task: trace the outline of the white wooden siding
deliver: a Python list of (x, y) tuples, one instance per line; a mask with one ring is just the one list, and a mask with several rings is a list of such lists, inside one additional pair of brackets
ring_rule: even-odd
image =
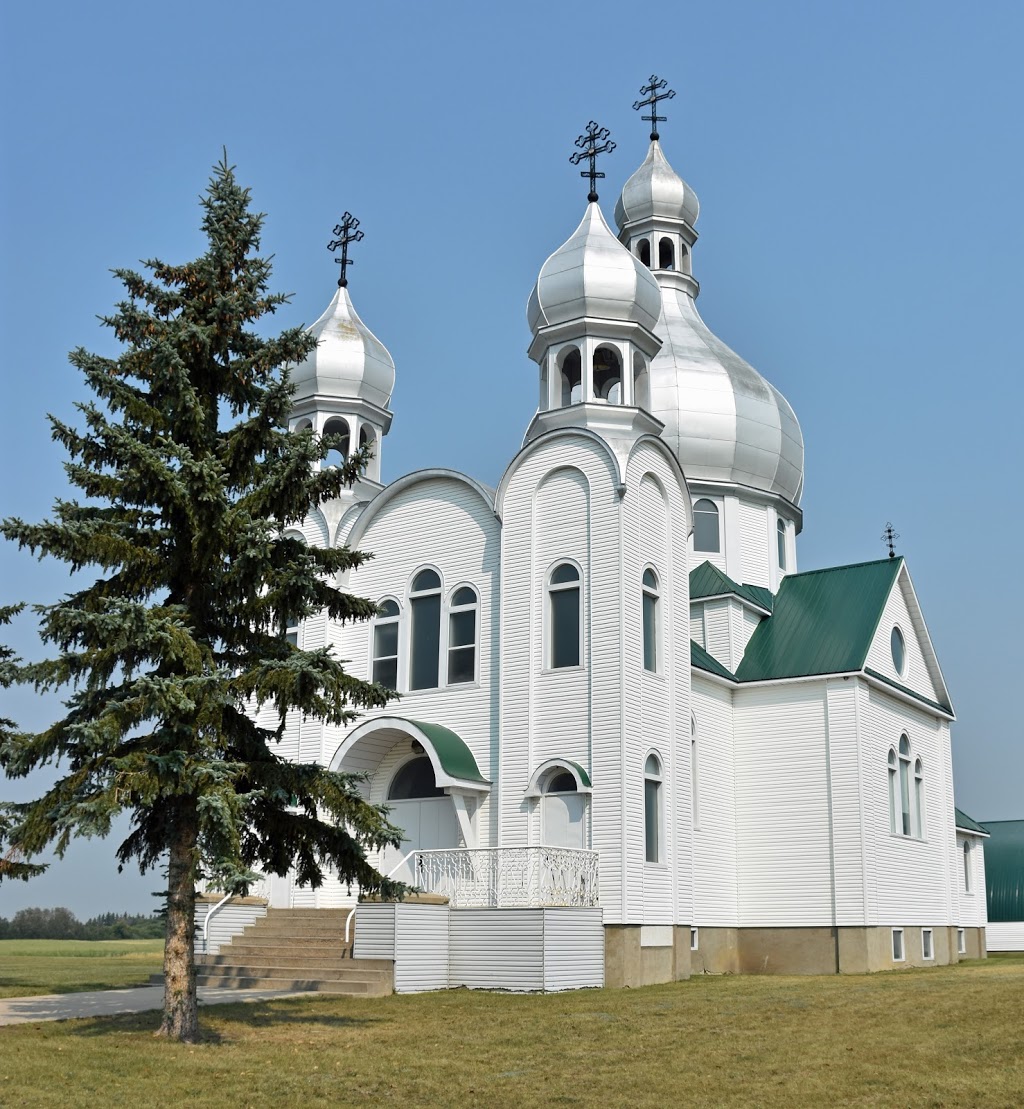
[(732, 603), (727, 599), (719, 599), (704, 602), (704, 616), (706, 643), (705, 648), (716, 660), (728, 669), (733, 670), (732, 657), (732, 636), (731, 615)]
[(449, 975), (452, 984), (476, 988), (499, 988), (517, 991), (540, 991), (544, 986), (543, 910), (517, 910), (467, 909), (451, 912), (450, 917), (450, 952)]
[(986, 927), (986, 945), (989, 952), (1024, 951), (1024, 921), (1017, 922), (989, 922)]
[[(956, 857), (955, 886), (959, 908), (957, 923), (962, 927), (987, 927), (987, 900), (983, 842), (980, 837), (958, 833), (956, 837)], [(965, 887), (963, 846), (965, 842), (970, 844), (970, 864), (971, 882), (969, 892)]]
[(353, 949), (353, 959), (378, 959), (393, 960), (395, 956), (395, 944), (396, 934), (395, 913), (396, 905), (392, 903), (370, 903), (360, 903), (356, 910)]
[[(942, 695), (926, 658), (932, 656), (925, 643), (927, 632), (922, 622), (912, 616), (910, 605), (910, 587), (905, 567), (899, 575), (886, 603), (879, 625), (868, 652), (866, 665), (871, 668), (932, 701), (941, 700)], [(906, 661), (903, 675), (898, 674), (893, 663), (891, 648), (891, 633), (894, 625), (898, 625), (902, 632), (906, 648)]]
[(604, 932), (601, 909), (597, 908), (550, 908), (543, 910), (543, 934), (544, 990), (551, 991), (604, 986)]
[(690, 633), (691, 639), (707, 650), (705, 632), (704, 611), (704, 607), (703, 603), (693, 603), (690, 607)]
[(861, 794), (862, 758), (858, 731), (856, 682), (837, 679), (825, 683), (827, 740), (826, 755), (831, 815), (831, 839), (836, 925), (859, 926), (866, 921), (868, 910), (865, 893), (865, 867)]
[(417, 992), (447, 988), (449, 984), (449, 921), (451, 913), (447, 905), (410, 905), (400, 904), (395, 906), (395, 958), (394, 979), (396, 992)]
[(768, 510), (765, 505), (740, 500), (739, 507), (741, 554), (741, 576), (737, 579), (740, 583), (768, 587), (772, 584), (769, 575), (769, 555)]

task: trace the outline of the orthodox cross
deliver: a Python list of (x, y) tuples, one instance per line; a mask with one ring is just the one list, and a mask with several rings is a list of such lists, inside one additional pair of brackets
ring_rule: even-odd
[(328, 243), (328, 249), (333, 252), (340, 246), (341, 250), (341, 257), (334, 260), (341, 266), (341, 273), (338, 283), (339, 287), (347, 287), (347, 279), (346, 270), (349, 265), (354, 264), (352, 260), (348, 258), (348, 245), (353, 242), (357, 242), (363, 239), (365, 232), (358, 230), (360, 221), (346, 211), (340, 223), (334, 227), (333, 232), (338, 238)]
[(593, 120), (588, 123), (585, 133), (577, 138), (574, 145), (580, 149), (570, 156), (571, 164), (578, 165), (584, 159), (589, 159), (589, 169), (580, 172), (580, 177), (588, 177), (590, 181), (589, 202), (595, 202), (599, 199), (596, 190), (596, 181), (605, 177), (604, 173), (596, 170), (596, 159), (598, 155), (613, 151), (617, 145), (609, 139), (610, 131), (600, 126)]
[(674, 98), (676, 92), (670, 89), (664, 92), (659, 91), (666, 88), (668, 82), (652, 74), (649, 79), (649, 84), (640, 89), (641, 94), (647, 94), (645, 99), (634, 102), (633, 107), (635, 111), (648, 106), (652, 109), (650, 115), (642, 115), (642, 119), (651, 122), (650, 140), (660, 139), (657, 127), (658, 122), (664, 121), (668, 118), (657, 114), (657, 102)]
[(895, 558), (894, 542), (901, 537), (895, 531), (890, 521), (887, 523), (880, 538), (888, 546), (889, 558), (891, 559)]

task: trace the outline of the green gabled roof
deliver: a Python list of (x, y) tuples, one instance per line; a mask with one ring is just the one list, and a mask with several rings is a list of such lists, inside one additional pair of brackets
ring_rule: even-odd
[(985, 826), (990, 838), (983, 840), (987, 894), (988, 919), (991, 922), (1024, 921), (1024, 820), (1008, 821), (986, 821)]
[(690, 572), (690, 595), (691, 601), (731, 594), (769, 612), (772, 612), (772, 594), (767, 588), (738, 584), (707, 560)]
[(898, 558), (788, 575), (783, 580), (775, 597), (772, 615), (756, 627), (735, 675), (742, 682), (861, 671), (891, 590), (904, 561)]
[(955, 808), (955, 827), (961, 829), (976, 832), (982, 834), (987, 834), (987, 829), (970, 817), (959, 808)]
[(471, 751), (462, 738), (448, 728), (437, 724), (405, 718), (408, 722), (421, 730), (431, 743), (445, 772), (453, 778), (490, 784), (481, 774)]
[(735, 676), (695, 641), (691, 640), (690, 647), (691, 665), (717, 676), (726, 678), (732, 681), (736, 680)]

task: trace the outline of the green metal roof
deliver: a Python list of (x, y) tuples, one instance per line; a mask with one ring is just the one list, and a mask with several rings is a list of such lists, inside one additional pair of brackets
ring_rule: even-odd
[(592, 782), (586, 769), (580, 764), (572, 760), (561, 760), (571, 766), (578, 772), (580, 779), (582, 785), (587, 788), (592, 788)]
[(775, 597), (772, 616), (756, 627), (735, 675), (742, 682), (861, 671), (891, 590), (904, 559), (897, 558), (788, 575), (783, 580)]
[(986, 821), (984, 825), (990, 836), (983, 841), (988, 905), (988, 921), (993, 922), (1024, 921), (1024, 820), (1009, 821)]
[(691, 665), (710, 673), (735, 681), (735, 676), (697, 643), (691, 640), (690, 647)]
[(871, 677), (934, 709), (938, 709), (952, 716), (953, 712), (950, 704), (937, 702), (884, 675), (870, 667), (865, 667), (864, 672)]
[(471, 751), (462, 738), (446, 727), (436, 724), (405, 718), (407, 722), (420, 729), (429, 740), (435, 751), (444, 771), (453, 778), (485, 784), (490, 784), (481, 774)]
[(955, 808), (955, 825), (957, 828), (975, 832), (982, 834), (987, 834), (987, 829), (975, 821), (960, 809)]
[(772, 593), (763, 587), (740, 585), (707, 560), (690, 572), (690, 601), (731, 594), (769, 612), (772, 612)]

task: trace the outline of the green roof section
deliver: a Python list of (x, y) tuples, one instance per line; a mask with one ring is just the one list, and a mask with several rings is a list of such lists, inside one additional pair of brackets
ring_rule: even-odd
[(736, 681), (735, 676), (695, 641), (691, 640), (690, 645), (691, 665), (714, 675), (725, 678), (731, 681)]
[(772, 594), (767, 588), (738, 584), (707, 560), (690, 572), (690, 600), (695, 601), (704, 598), (733, 595), (768, 612), (772, 612)]
[(1024, 820), (1007, 821), (986, 821), (984, 826), (989, 835), (988, 839), (983, 840), (988, 916), (989, 922), (1011, 922), (1024, 921)]
[(975, 832), (983, 835), (988, 834), (987, 829), (970, 817), (959, 808), (955, 808), (955, 826), (959, 829)]
[(757, 681), (861, 671), (865, 665), (868, 650), (879, 624), (886, 601), (903, 564), (902, 557), (789, 575), (783, 579), (775, 596), (772, 616), (756, 627), (735, 676), (740, 682)]
[(446, 727), (436, 724), (405, 718), (409, 724), (414, 725), (428, 738), (436, 753), (444, 771), (453, 778), (489, 785), (488, 780), (484, 779), (480, 772), (472, 752), (461, 737)]
[(592, 788), (592, 783), (589, 775), (586, 769), (578, 763), (572, 760), (565, 759), (564, 762), (575, 769), (579, 776), (581, 784), (586, 788)]
[(951, 705), (937, 702), (918, 693), (906, 686), (869, 667), (865, 667), (864, 672), (871, 677), (926, 705), (931, 708), (936, 709), (953, 716), (953, 711)]

